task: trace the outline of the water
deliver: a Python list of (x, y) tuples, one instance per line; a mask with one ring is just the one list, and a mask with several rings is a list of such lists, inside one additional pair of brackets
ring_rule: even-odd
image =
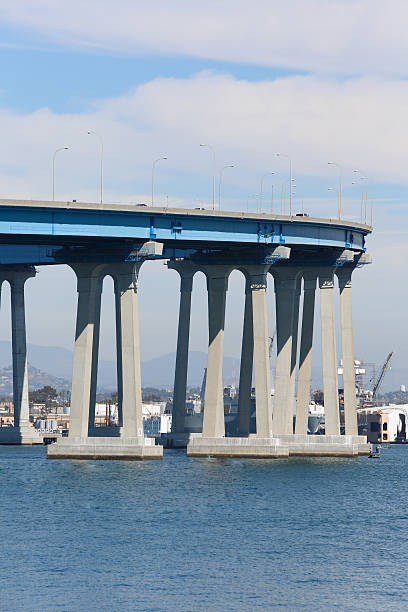
[(408, 610), (408, 517), (406, 487), (408, 464), (408, 447), (384, 448), (380, 459), (238, 460), (187, 459), (182, 451), (167, 451), (163, 462), (47, 461), (44, 447), (0, 447), (1, 516), (0, 521), (0, 610), (126, 611), (269, 610)]

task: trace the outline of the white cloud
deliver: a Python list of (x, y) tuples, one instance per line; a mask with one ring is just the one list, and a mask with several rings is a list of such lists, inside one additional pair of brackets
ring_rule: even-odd
[[(240, 167), (228, 175), (225, 198), (229, 197), (227, 185), (235, 187), (234, 197), (242, 207), (248, 194), (258, 190), (261, 173), (271, 169), (282, 172), (279, 181), (285, 179), (286, 166), (273, 155), (278, 150), (292, 154), (300, 197), (303, 177), (316, 178), (316, 194), (308, 193), (307, 206), (319, 212), (333, 204), (327, 197), (327, 185), (336, 177), (326, 163), (331, 157), (344, 165), (345, 184), (353, 167), (362, 167), (374, 182), (406, 184), (406, 111), (408, 100), (408, 82), (389, 75), (406, 75), (407, 42), (405, 28), (408, 9), (405, 2), (391, 1), (386, 6), (377, 0), (346, 1), (257, 1), (250, 5), (241, 1), (207, 2), (205, 6), (190, 2), (90, 2), (43, 0), (19, 0), (0, 4), (0, 17), (5, 22), (32, 29), (43, 39), (53, 40), (65, 46), (90, 47), (130, 53), (175, 54), (309, 70), (319, 73), (374, 73), (378, 76), (338, 80), (324, 76), (291, 77), (255, 83), (213, 73), (202, 73), (189, 79), (155, 79), (122, 96), (102, 101), (81, 114), (56, 114), (46, 109), (23, 115), (0, 109), (0, 197), (50, 198), (52, 152), (61, 145), (69, 145), (71, 150), (58, 155), (56, 171), (57, 197), (95, 200), (98, 196), (98, 142), (85, 134), (90, 128), (102, 133), (105, 141), (105, 191), (107, 201), (145, 200), (149, 198), (151, 161), (166, 152), (170, 159), (160, 167), (157, 179), (158, 198), (169, 192), (170, 202), (209, 198), (211, 157), (197, 145), (204, 140), (216, 147), (218, 164), (233, 161)], [(396, 363), (401, 362), (408, 340), (403, 320), (408, 291), (405, 281), (406, 239), (397, 235), (404, 221), (404, 211), (389, 199), (388, 216), (380, 210), (381, 234), (369, 240), (369, 248), (374, 254), (374, 265), (356, 273), (354, 298), (357, 356), (380, 362), (384, 347), (397, 350)], [(72, 344), (75, 292), (72, 272), (49, 270), (31, 284), (34, 302), (28, 311), (30, 339), (34, 342)], [(141, 298), (143, 324), (142, 335), (147, 357), (174, 349), (174, 334), (169, 338), (167, 321), (177, 322), (177, 280), (152, 265), (152, 274), (146, 272), (143, 282), (146, 299)], [(150, 317), (151, 303), (161, 304), (159, 295), (164, 286), (172, 300), (158, 335), (156, 317)], [(231, 340), (227, 342), (227, 353), (238, 354), (241, 313), (231, 308)], [(202, 315), (192, 326), (197, 342), (192, 348), (205, 348)], [(107, 359), (111, 348), (111, 331), (102, 331)], [(237, 288), (232, 294), (231, 304), (243, 297)], [(55, 293), (64, 297), (55, 314)], [(3, 319), (1, 334), (10, 324)], [(48, 320), (52, 325), (38, 325)]]
[[(243, 207), (247, 194), (258, 190), (261, 173), (271, 168), (281, 172), (279, 181), (287, 177), (287, 164), (273, 156), (279, 150), (292, 154), (300, 198), (305, 177), (316, 178), (316, 200), (308, 193), (307, 208), (328, 214), (335, 209), (334, 200), (327, 200), (327, 185), (337, 176), (326, 163), (331, 157), (344, 164), (344, 185), (352, 180), (348, 172), (360, 165), (374, 182), (396, 181), (406, 185), (406, 137), (403, 127), (408, 98), (408, 82), (369, 78), (340, 81), (306, 77), (292, 77), (269, 82), (251, 83), (205, 72), (190, 79), (157, 79), (139, 87), (127, 95), (101, 102), (82, 114), (59, 115), (45, 109), (22, 116), (4, 109), (0, 113), (0, 196), (5, 197), (50, 197), (52, 152), (63, 144), (72, 148), (59, 154), (56, 167), (57, 197), (98, 199), (98, 141), (85, 134), (89, 128), (102, 133), (105, 139), (106, 201), (149, 199), (152, 159), (165, 152), (169, 157), (157, 173), (157, 194), (160, 199), (166, 191), (174, 198), (188, 199), (186, 192), (191, 193), (191, 206), (196, 206), (195, 196), (205, 198), (210, 192), (211, 156), (198, 145), (205, 140), (214, 145), (219, 163), (235, 161), (240, 167), (230, 171), (225, 187), (225, 199), (232, 186), (242, 197), (236, 206)], [(400, 348), (395, 363), (402, 359), (402, 348), (408, 341), (406, 327), (400, 325), (408, 298), (407, 284), (399, 280), (405, 275), (406, 239), (390, 234), (399, 231), (406, 218), (401, 204), (391, 201), (379, 210), (378, 224), (383, 235), (369, 239), (369, 249), (375, 251), (373, 266), (356, 273), (355, 294), (356, 339), (359, 355), (369, 360), (383, 358), (378, 347)], [(159, 267), (144, 275), (142, 304), (143, 336), (146, 358), (173, 349), (175, 335), (167, 334), (168, 321), (176, 326), (178, 280)], [(38, 285), (42, 300), (48, 285), (49, 299), (40, 316), (35, 305), (29, 315), (30, 340), (34, 342), (70, 344), (74, 330), (65, 325), (58, 340), (56, 326), (46, 329), (36, 323), (47, 318), (72, 322), (74, 317), (72, 299), (55, 315), (53, 293), (72, 294), (74, 284), (71, 274), (62, 273), (59, 289), (55, 271), (43, 272), (44, 284)], [(236, 355), (239, 350), (240, 310), (231, 305), (230, 334), (226, 351)], [(162, 289), (170, 295), (168, 312), (157, 341), (157, 317), (151, 317), (151, 303), (159, 304)], [(193, 323), (194, 348), (203, 348), (203, 317)], [(106, 359), (112, 345), (111, 332), (102, 332), (106, 348), (102, 352)], [(232, 305), (243, 297), (237, 288), (230, 299)], [(349, 199), (345, 204), (349, 207), (360, 208)]]
[(56, 165), (57, 197), (97, 199), (99, 143), (96, 139), (87, 135), (89, 129), (98, 131), (105, 139), (105, 186), (108, 199), (138, 199), (149, 192), (152, 160), (166, 152), (170, 159), (161, 164), (157, 180), (158, 193), (181, 199), (207, 198), (211, 160), (208, 152), (198, 146), (203, 141), (211, 143), (217, 152), (218, 166), (234, 161), (239, 168), (229, 171), (228, 183), (243, 200), (259, 188), (259, 176), (268, 169), (279, 172), (278, 183), (286, 178), (287, 164), (275, 156), (275, 152), (291, 153), (299, 194), (302, 198), (302, 177), (322, 178), (321, 187), (311, 196), (327, 198), (327, 181), (335, 182), (336, 173), (326, 164), (331, 158), (344, 165), (345, 183), (350, 186), (352, 169), (360, 166), (373, 182), (407, 183), (405, 114), (408, 103), (408, 82), (372, 78), (338, 80), (299, 76), (254, 83), (235, 79), (229, 76), (205, 72), (188, 79), (156, 79), (138, 87), (129, 94), (100, 102), (86, 112), (78, 114), (56, 114), (45, 108), (22, 116), (6, 109), (0, 110), (1, 147), (0, 152), (0, 186), (2, 197), (49, 197), (52, 152), (59, 146), (69, 146), (70, 150), (59, 154)]
[(136, 54), (145, 53), (181, 55), (236, 62), (242, 62), (319, 72), (351, 74), (380, 73), (405, 75), (408, 44), (406, 33), (408, 9), (405, 0), (389, 0), (386, 5), (381, 0), (257, 0), (249, 4), (243, 0), (210, 0), (200, 3), (183, 0), (157, 0), (150, 2), (139, 0), (100, 0), (96, 3), (77, 0), (4, 0), (0, 7), (0, 18), (3, 22), (31, 29), (43, 39), (55, 41), (65, 46), (83, 47)]

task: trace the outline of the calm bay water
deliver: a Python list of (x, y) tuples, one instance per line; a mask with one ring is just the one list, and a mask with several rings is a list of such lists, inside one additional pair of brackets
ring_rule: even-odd
[(240, 460), (187, 459), (182, 451), (167, 451), (163, 462), (110, 462), (46, 461), (46, 448), (0, 447), (1, 516), (0, 521), (0, 610), (126, 611), (269, 610), (408, 610), (408, 497), (407, 493), (408, 447), (385, 448), (380, 459)]

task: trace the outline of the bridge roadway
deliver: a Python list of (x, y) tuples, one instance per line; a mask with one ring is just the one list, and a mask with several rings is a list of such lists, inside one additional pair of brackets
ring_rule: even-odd
[[(351, 278), (353, 270), (370, 261), (364, 244), (371, 227), (342, 220), (254, 213), (91, 203), (0, 200), (0, 283), (7, 280), (11, 286), (13, 370), (15, 427), (0, 430), (0, 443), (38, 443), (38, 438), (29, 423), (24, 290), (25, 279), (36, 275), (35, 265), (70, 264), (77, 276), (78, 299), (69, 436), (48, 447), (48, 458), (108, 458), (153, 459), (162, 457), (162, 447), (143, 437), (141, 396), (139, 329), (137, 300), (139, 271), (145, 260), (163, 258), (180, 275), (180, 304), (174, 392), (173, 429), (166, 442), (167, 446), (186, 446), (189, 456), (228, 456), (273, 457), (294, 455), (355, 455), (368, 452), (365, 438), (358, 436), (357, 427), (351, 301)], [(113, 277), (115, 292), (119, 413), (120, 423), (116, 438), (96, 432), (94, 422), (102, 281), (107, 274)], [(194, 274), (201, 270), (207, 276), (209, 345), (202, 434), (186, 434), (184, 427), (191, 301)], [(241, 361), (238, 436), (225, 438), (222, 371), (225, 306), (229, 274), (239, 268), (246, 280)], [(326, 436), (307, 436), (316, 285), (320, 290), (320, 308)], [(266, 291), (268, 280), (274, 284), (276, 307), (277, 353), (273, 411), (271, 404)], [(337, 276), (340, 296), (345, 436), (340, 434), (334, 299)], [(256, 395), (256, 434), (249, 434), (252, 376)], [(293, 432), (293, 411), (297, 416)]]
[(245, 248), (260, 249), (266, 245), (286, 245), (302, 247), (324, 247), (364, 251), (365, 237), (370, 231), (369, 226), (331, 219), (240, 212), (187, 209), (176, 209), (130, 205), (117, 205), (71, 202), (53, 202), (18, 200), (0, 200), (0, 264), (27, 263), (34, 265), (79, 261), (82, 254), (87, 262), (91, 256), (98, 260), (120, 261), (130, 256), (135, 246), (149, 240), (155, 240), (163, 243), (163, 258), (168, 259), (189, 254), (200, 248), (217, 250), (225, 248), (241, 251)]

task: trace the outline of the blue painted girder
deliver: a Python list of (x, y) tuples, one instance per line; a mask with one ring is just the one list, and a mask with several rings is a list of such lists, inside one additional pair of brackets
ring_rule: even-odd
[(203, 246), (217, 244), (272, 244), (324, 246), (364, 250), (364, 239), (371, 229), (365, 225), (319, 219), (276, 216), (205, 211), (145, 208), (111, 206), (102, 208), (87, 204), (29, 203), (22, 205), (17, 200), (10, 205), (0, 203), (0, 234), (7, 237), (16, 236), (31, 236), (31, 243), (36, 237), (60, 239), (63, 245), (68, 238), (94, 239), (98, 238), (147, 240), (155, 240), (170, 244), (185, 243)]

